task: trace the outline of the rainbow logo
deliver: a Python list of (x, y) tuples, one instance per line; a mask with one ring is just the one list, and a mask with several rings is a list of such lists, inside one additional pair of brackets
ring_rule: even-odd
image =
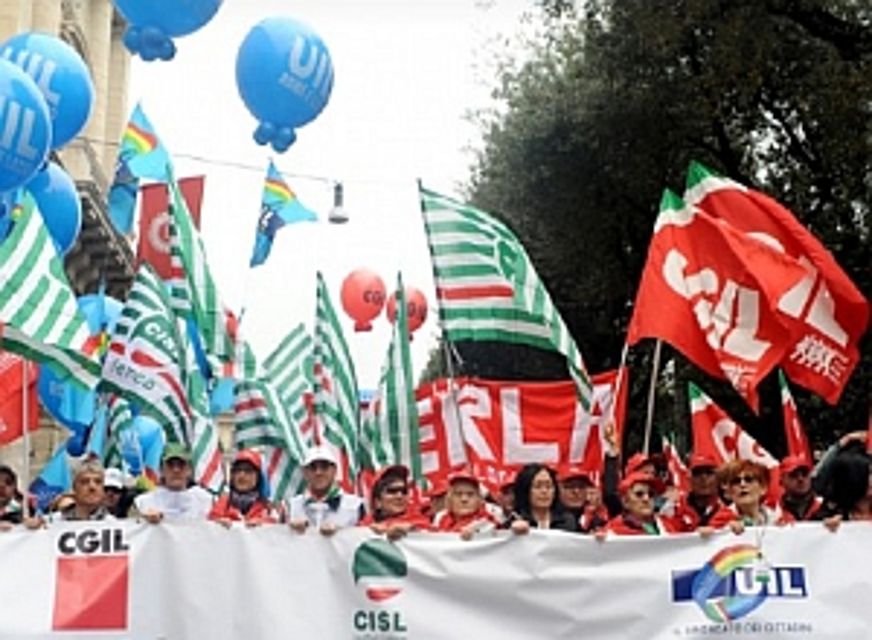
[(290, 189), (286, 183), (281, 179), (269, 177), (265, 180), (264, 191), (264, 198), (271, 197), (282, 202), (286, 202), (294, 198), (295, 194)]
[(672, 598), (674, 602), (693, 601), (710, 621), (721, 624), (728, 623), (746, 616), (758, 608), (769, 598), (803, 599), (808, 597), (805, 569), (800, 566), (771, 566), (764, 560), (759, 548), (749, 544), (737, 544), (722, 549), (707, 561), (699, 570), (672, 571)]
[(122, 142), (122, 147), (132, 151), (136, 154), (146, 154), (152, 151), (157, 147), (158, 143), (157, 137), (153, 133), (148, 131), (132, 122), (128, 122), (123, 135)]

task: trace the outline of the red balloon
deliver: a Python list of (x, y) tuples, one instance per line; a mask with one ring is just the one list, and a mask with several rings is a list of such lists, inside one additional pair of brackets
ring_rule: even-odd
[(350, 317), (355, 320), (354, 330), (358, 332), (368, 331), (372, 329), (371, 321), (379, 315), (384, 307), (386, 291), (384, 283), (378, 274), (369, 269), (361, 268), (352, 272), (344, 279), (341, 290), (341, 301), (343, 308)]
[[(408, 317), (409, 330), (410, 334), (414, 332), (422, 326), (426, 319), (428, 311), (428, 303), (423, 293), (417, 288), (407, 286), (405, 291)], [(394, 292), (388, 299), (386, 309), (387, 315), (391, 323), (395, 322), (396, 316), (396, 296)]]

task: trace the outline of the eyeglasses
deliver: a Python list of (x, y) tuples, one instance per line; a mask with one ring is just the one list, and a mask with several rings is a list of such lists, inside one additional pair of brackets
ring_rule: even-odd
[(638, 499), (642, 499), (649, 498), (653, 496), (653, 494), (650, 490), (646, 489), (639, 489), (631, 492), (632, 496)]
[(404, 495), (408, 493), (408, 487), (404, 485), (393, 485), (385, 487), (382, 491), (382, 493), (388, 495)]
[(740, 475), (735, 477), (730, 480), (730, 485), (737, 486), (743, 484), (750, 485), (759, 482), (759, 478), (755, 476), (749, 475)]

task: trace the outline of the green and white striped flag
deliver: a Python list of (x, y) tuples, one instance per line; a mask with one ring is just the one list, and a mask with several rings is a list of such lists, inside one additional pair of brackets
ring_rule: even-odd
[(361, 452), (371, 468), (376, 469), (393, 464), (402, 464), (411, 470), (413, 479), (420, 485), (424, 480), (421, 462), (419, 438), (419, 426), (409, 339), (408, 312), (401, 275), (398, 274), (396, 297), (397, 312), (385, 363), (382, 369), (377, 393), (363, 419), (361, 439)]
[(125, 399), (119, 396), (113, 395), (107, 399), (107, 435), (103, 461), (104, 467), (124, 469), (125, 465), (122, 453), (122, 444), (125, 439), (125, 434), (132, 430), (133, 417), (130, 405)]
[(489, 214), (420, 187), (420, 199), (433, 266), (441, 324), (445, 339), (452, 341), (497, 341), (523, 344), (561, 353), (566, 357), (570, 374), (576, 383), (579, 399), (585, 410), (589, 407), (592, 391), (592, 385), (579, 350), (521, 243), (508, 227)]
[(191, 446), (193, 480), (215, 494), (221, 490), (225, 482), (223, 463), (223, 455), (220, 445), (217, 428), (210, 411), (207, 381), (198, 366), (193, 345), (188, 334), (180, 336), (185, 344), (185, 356), (183, 377), (186, 381), (186, 386), (189, 411), (189, 423), (190, 427), (188, 435)]
[(265, 377), (273, 384), (281, 403), (287, 411), (291, 421), (303, 435), (306, 442), (311, 439), (311, 425), (309, 411), (314, 381), (313, 368), (312, 339), (301, 322), (289, 333), (263, 362)]
[(236, 323), (231, 320), (220, 297), (215, 280), (208, 265), (204, 246), (170, 167), (167, 166), (167, 181), (170, 193), (170, 234), (171, 276), (169, 282), (172, 307), (182, 318), (192, 318), (202, 337), (203, 348), (214, 372), (227, 373), (227, 368), (236, 368), (238, 360), (243, 374), (255, 375), (254, 353), (237, 344), (237, 337), (231, 329)]
[(2, 327), (2, 348), (39, 363), (49, 365), (63, 378), (67, 378), (87, 388), (96, 387), (100, 374), (100, 364), (97, 358), (88, 356), (89, 334), (86, 320), (78, 308), (75, 296), (66, 277), (63, 265), (39, 213), (29, 197), (8, 238), (0, 244), (0, 323)]
[(141, 412), (152, 415), (163, 425), (168, 442), (189, 443), (188, 430), (190, 413), (184, 371), (185, 346), (163, 282), (147, 263), (139, 268), (129, 295), (115, 328), (103, 367), (102, 389), (121, 395), (139, 407)]
[(240, 450), (253, 448), (260, 450), (267, 467), (267, 472), (274, 499), (279, 500), (295, 493), (301, 488), (301, 465), (306, 449), (303, 438), (280, 399), (278, 391), (269, 379), (241, 380), (235, 384), (235, 447)]
[(317, 278), (316, 315), (314, 345), (314, 413), (319, 436), (344, 452), (347, 457), (349, 480), (354, 480), (360, 467), (358, 459), (359, 433), (359, 406), (358, 389), (354, 367), (342, 329), (332, 303), (322, 274), (318, 271)]

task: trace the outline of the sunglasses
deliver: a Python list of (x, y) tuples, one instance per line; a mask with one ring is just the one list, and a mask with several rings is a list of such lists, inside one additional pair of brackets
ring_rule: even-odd
[(691, 473), (693, 477), (698, 477), (710, 475), (715, 475), (715, 469), (710, 467), (700, 467), (692, 470)]
[(730, 485), (737, 486), (743, 484), (750, 485), (759, 482), (759, 478), (755, 476), (749, 475), (742, 475), (734, 477), (730, 481)]
[(653, 492), (649, 490), (645, 489), (639, 489), (631, 492), (631, 495), (638, 499), (649, 498), (653, 496)]
[(390, 495), (406, 495), (408, 492), (408, 487), (405, 485), (393, 485), (391, 486), (385, 487), (382, 491), (383, 494)]

